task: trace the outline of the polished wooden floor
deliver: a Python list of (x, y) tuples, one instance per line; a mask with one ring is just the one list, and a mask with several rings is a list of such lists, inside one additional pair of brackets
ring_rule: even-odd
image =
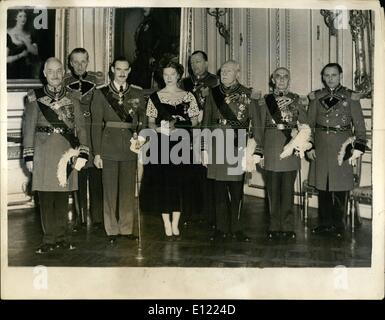
[(196, 223), (186, 227), (181, 227), (182, 241), (167, 242), (163, 237), (161, 216), (152, 214), (142, 214), (142, 239), (141, 252), (144, 259), (138, 260), (138, 242), (119, 238), (117, 244), (112, 246), (108, 243), (103, 230), (85, 227), (78, 232), (72, 234), (72, 240), (78, 249), (71, 251), (66, 251), (58, 249), (43, 255), (35, 254), (35, 249), (39, 246), (42, 234), (39, 216), (34, 209), (12, 210), (8, 212), (8, 260), (9, 266), (33, 266), (37, 265), (54, 266), (101, 267), (256, 267), (260, 268), (273, 267), (332, 267), (338, 265), (343, 265), (349, 267), (371, 267), (371, 233), (371, 221), (363, 219), (363, 224), (352, 234), (348, 232), (343, 240), (322, 236), (315, 236), (310, 234), (310, 228), (316, 224), (315, 210), (311, 210), (307, 229), (299, 218), (299, 211), (297, 207), (296, 231), (298, 236), (295, 242), (289, 242), (281, 240), (272, 242), (265, 239), (268, 221), (264, 208), (264, 200), (252, 197), (246, 196), (244, 205), (245, 223), (245, 231), (253, 240), (248, 243), (241, 243), (229, 240), (220, 242), (209, 242), (210, 229), (203, 223)]

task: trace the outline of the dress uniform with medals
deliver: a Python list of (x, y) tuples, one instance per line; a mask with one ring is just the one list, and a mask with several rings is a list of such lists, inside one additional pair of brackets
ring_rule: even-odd
[[(260, 123), (258, 126), (259, 133), (256, 137), (257, 143), (257, 152), (264, 160), (265, 181), (269, 201), (270, 215), (270, 223), (268, 235), (268, 239), (281, 237), (290, 239), (294, 239), (296, 235), (294, 232), (294, 215), (293, 211), (294, 201), (294, 185), (298, 170), (301, 168), (301, 163), (300, 158), (293, 153), (284, 159), (280, 156), (283, 151), (285, 146), (293, 139), (298, 130), (297, 122), (303, 124), (307, 123), (306, 109), (307, 99), (301, 99), (298, 95), (286, 90), (278, 90), (276, 87), (273, 92), (258, 101), (259, 106), (258, 110)], [(282, 68), (279, 70), (287, 70)]]
[[(135, 207), (135, 187), (137, 164), (137, 154), (130, 150), (131, 138), (137, 134), (145, 124), (145, 106), (142, 88), (125, 83), (126, 87), (121, 86), (118, 88), (115, 81), (111, 81), (108, 85), (96, 90), (91, 104), (92, 124), (92, 146), (95, 157), (99, 154), (103, 162), (102, 176), (103, 180), (104, 224), (107, 235), (114, 241), (117, 235), (127, 236), (131, 239), (136, 238), (133, 234)], [(116, 210), (118, 210), (119, 221), (116, 218)]]
[[(190, 189), (195, 190), (193, 194), (185, 197), (185, 199), (189, 199), (191, 203), (184, 202), (185, 206), (183, 210), (186, 218), (185, 224), (188, 224), (190, 220), (194, 217), (198, 220), (208, 219), (209, 224), (213, 227), (215, 226), (215, 208), (214, 185), (214, 181), (207, 178), (207, 168), (199, 164), (191, 164), (189, 170)], [(202, 121), (203, 111), (206, 99), (209, 94), (209, 89), (219, 85), (219, 79), (216, 75), (206, 72), (203, 76), (197, 77), (193, 74), (181, 80), (181, 87), (185, 90), (193, 93), (197, 101), (200, 112), (199, 121), (200, 123)]]
[(200, 110), (202, 110), (204, 106), (206, 98), (209, 93), (209, 89), (219, 85), (219, 78), (215, 75), (208, 72), (200, 77), (193, 76), (193, 74), (188, 77), (184, 78), (181, 85), (184, 90), (192, 92), (196, 98), (199, 105)]
[[(257, 116), (257, 110), (256, 101), (250, 98), (252, 91), (237, 82), (230, 87), (225, 87), (222, 83), (212, 89), (206, 101), (202, 123), (202, 127), (212, 130), (223, 130), (224, 138), (224, 145), (217, 145), (215, 137), (212, 141), (211, 150), (209, 144), (205, 143), (203, 147), (212, 158), (207, 167), (207, 177), (214, 180), (215, 193), (216, 219), (216, 230), (210, 240), (221, 238), (233, 237), (240, 241), (249, 241), (249, 237), (245, 235), (242, 229), (242, 217), (241, 210), (242, 206), (244, 175), (244, 171), (239, 169), (239, 163), (230, 164), (226, 156), (228, 144), (234, 146), (234, 156), (238, 157), (239, 150), (238, 145), (238, 139), (239, 129), (243, 129), (244, 134), (251, 127), (255, 136), (256, 132)], [(235, 134), (231, 137), (226, 135), (230, 130)], [(233, 168), (235, 172), (231, 172)]]
[[(79, 202), (79, 208), (82, 214), (78, 219), (82, 216), (86, 218), (86, 212), (88, 208), (88, 191), (89, 189), (90, 211), (92, 223), (96, 225), (103, 223), (103, 200), (102, 177), (102, 172), (93, 165), (93, 152), (91, 148), (90, 153), (90, 158), (86, 165), (79, 173), (78, 180), (79, 188), (78, 192)], [(104, 84), (104, 74), (101, 72), (94, 72), (88, 71), (80, 76), (72, 72), (64, 77), (64, 84), (66, 85), (67, 89), (74, 93), (74, 96), (78, 97), (80, 107), (85, 119), (88, 141), (91, 141), (91, 104), (96, 88)]]
[(349, 162), (345, 160), (340, 164), (338, 162), (338, 155), (344, 142), (351, 137), (355, 137), (354, 149), (358, 150), (363, 153), (366, 145), (366, 136), (364, 119), (360, 103), (360, 95), (345, 87), (339, 84), (335, 89), (326, 88), (313, 92), (309, 94), (310, 103), (308, 111), (308, 118), (309, 124), (313, 130), (314, 137), (315, 159), (310, 163), (309, 184), (316, 187), (319, 192), (319, 226), (311, 231), (315, 233), (327, 231), (336, 231), (338, 237), (343, 231), (344, 227), (343, 218), (345, 211), (347, 198), (349, 190), (353, 189), (354, 185), (353, 169)]
[(84, 118), (77, 100), (73, 98), (64, 85), (57, 88), (47, 85), (42, 88), (32, 90), (28, 92), (23, 125), (23, 155), (26, 162), (32, 161), (33, 165), (32, 178), (32, 190), (38, 192), (41, 215), (41, 220), (44, 234), (43, 239), (43, 245), (35, 252), (44, 253), (51, 250), (56, 246), (68, 246), (68, 250), (74, 248), (69, 243), (70, 238), (67, 231), (68, 198), (69, 192), (78, 190), (77, 171), (73, 169), (73, 160), (83, 158), (84, 162), (88, 157), (89, 151)]

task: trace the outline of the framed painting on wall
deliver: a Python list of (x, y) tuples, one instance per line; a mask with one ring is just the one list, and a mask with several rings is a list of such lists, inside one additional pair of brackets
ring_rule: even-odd
[(55, 49), (56, 9), (32, 9), (24, 7), (19, 7), (7, 10), (7, 69), (7, 85), (8, 89), (23, 88), (37, 86), (41, 84), (43, 64), (46, 59), (51, 56), (55, 56)]

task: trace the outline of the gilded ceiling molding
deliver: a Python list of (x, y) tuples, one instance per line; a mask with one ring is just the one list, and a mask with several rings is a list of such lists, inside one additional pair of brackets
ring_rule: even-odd
[(247, 86), (250, 86), (251, 82), (251, 50), (252, 46), (251, 31), (251, 15), (250, 8), (246, 9), (246, 36), (247, 42), (246, 40), (247, 52)]
[(72, 9), (64, 9), (64, 18), (65, 28), (64, 35), (65, 39), (64, 50), (65, 56), (66, 58), (69, 54), (69, 39), (70, 21), (70, 10)]
[(275, 56), (276, 62), (276, 67), (277, 69), (280, 65), (280, 14), (279, 9), (275, 9), (275, 23), (276, 41), (276, 58)]
[(204, 46), (204, 50), (207, 54), (208, 50), (208, 25), (207, 16), (208, 15), (204, 14), (204, 10), (202, 10), (203, 20), (203, 30)]
[(285, 20), (286, 44), (286, 59), (287, 63), (286, 64), (287, 69), (290, 70), (291, 64), (291, 42), (290, 15), (290, 10), (286, 9), (285, 10)]
[(226, 24), (226, 16), (228, 13), (229, 9), (225, 8), (207, 8), (207, 14), (215, 18), (216, 24), (216, 26), (220, 35), (224, 38), (226, 46), (227, 44), (228, 46), (230, 39), (230, 33), (228, 28), (225, 24), (220, 21), (222, 16), (224, 17), (225, 22)]
[(189, 14), (188, 21), (188, 56), (190, 56), (192, 52), (192, 33), (193, 23), (192, 25), (193, 19), (193, 15), (192, 8), (189, 8), (188, 10)]
[(234, 59), (235, 55), (234, 41), (235, 37), (234, 30), (234, 16), (233, 18), (234, 11), (230, 9), (229, 18), (230, 39), (230, 59)]
[(113, 60), (114, 50), (114, 37), (115, 13), (115, 9), (111, 8), (107, 8), (104, 12), (105, 18), (104, 16), (105, 29), (104, 27), (105, 33), (105, 45), (103, 61), (103, 67), (105, 75), (106, 81), (105, 79), (106, 84), (108, 81), (109, 67)]
[(360, 92), (364, 96), (370, 96), (372, 88), (371, 83), (370, 77), (367, 72), (365, 47), (364, 40), (364, 31), (368, 24), (366, 12), (359, 10), (350, 10), (350, 19), (349, 23), (351, 28), (351, 32), (355, 46), (355, 51), (356, 67), (354, 81), (355, 85), (355, 89)]
[(335, 27), (335, 20), (339, 14), (338, 12), (336, 13), (330, 10), (320, 10), (321, 15), (324, 17), (325, 24), (326, 24), (329, 30), (329, 34), (332, 36), (336, 36), (337, 32), (337, 30)]

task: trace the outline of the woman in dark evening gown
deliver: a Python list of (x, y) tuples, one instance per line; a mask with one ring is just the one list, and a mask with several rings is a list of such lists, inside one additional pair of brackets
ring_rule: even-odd
[(16, 13), (14, 18), (16, 22), (15, 26), (7, 30), (7, 79), (24, 79), (35, 78), (36, 69), (39, 67), (37, 63), (38, 48), (31, 35), (25, 28), (27, 21), (27, 13), (23, 10), (10, 10), (11, 14)]
[[(190, 93), (182, 90), (177, 85), (183, 74), (183, 66), (175, 62), (169, 62), (163, 69), (163, 76), (166, 87), (161, 90), (152, 94), (149, 99), (147, 107), (147, 114), (149, 121), (149, 127), (157, 131), (158, 145), (158, 164), (149, 164), (145, 166), (144, 174), (142, 183), (141, 198), (146, 197), (146, 202), (142, 201), (142, 209), (161, 213), (164, 225), (167, 240), (180, 239), (179, 222), (182, 207), (183, 197), (188, 196), (184, 191), (188, 182), (184, 176), (191, 160), (190, 139), (174, 141), (170, 141), (170, 136), (182, 129), (186, 129), (187, 137), (191, 132), (191, 128), (198, 124), (199, 109), (195, 97)], [(187, 163), (174, 164), (173, 160), (170, 156), (171, 150), (175, 145), (180, 143), (187, 143), (186, 148), (189, 154)], [(163, 161), (166, 157), (169, 161), (168, 164)], [(163, 155), (161, 164), (161, 152)]]

